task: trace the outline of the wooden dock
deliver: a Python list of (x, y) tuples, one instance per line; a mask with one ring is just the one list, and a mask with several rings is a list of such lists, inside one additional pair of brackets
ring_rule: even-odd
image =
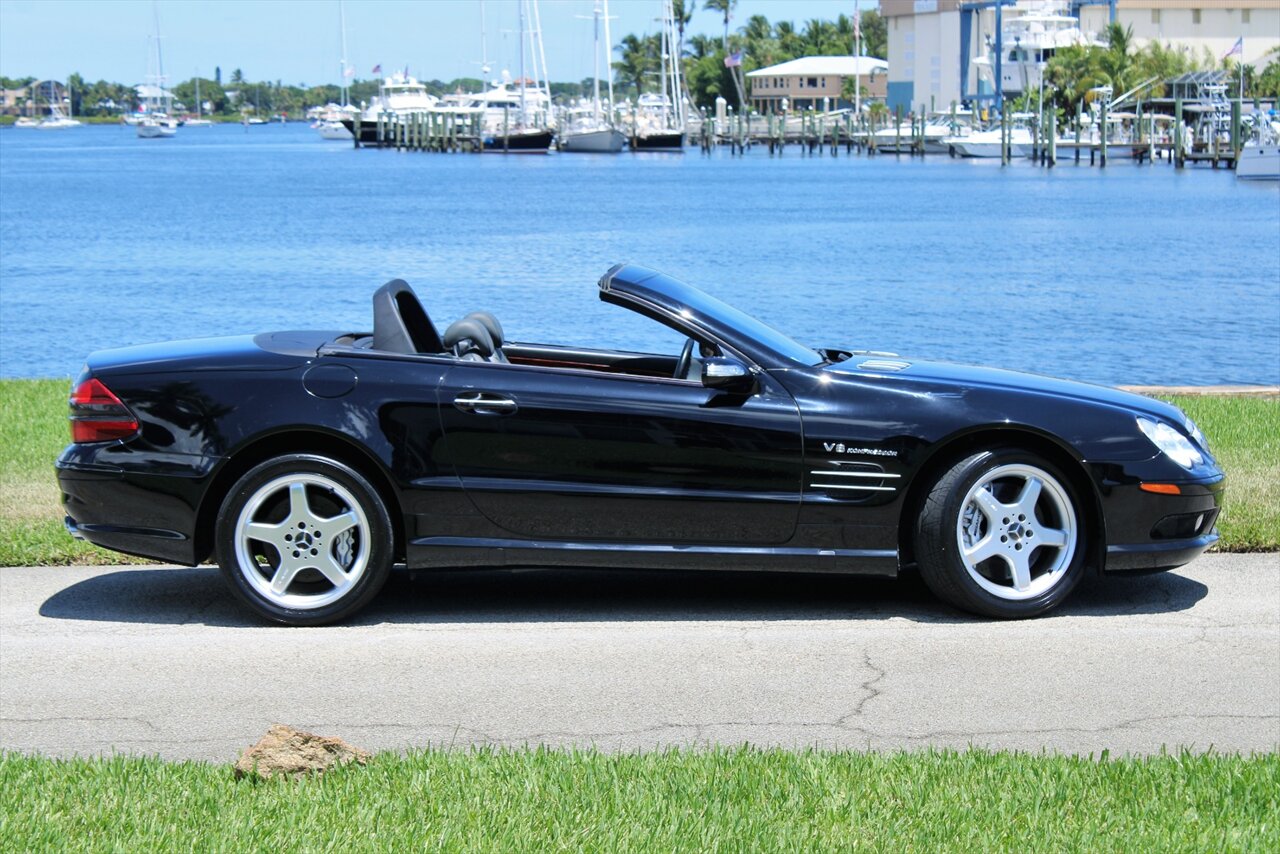
[[(738, 156), (757, 146), (766, 148), (771, 156), (780, 156), (793, 146), (805, 155), (851, 154), (909, 156), (939, 155), (937, 138), (927, 144), (924, 112), (904, 114), (900, 108), (895, 113), (855, 115), (847, 110), (822, 113), (814, 111), (769, 115), (730, 114), (718, 117), (704, 114), (693, 118), (687, 136), (688, 145), (709, 153), (722, 145)], [(1085, 139), (1079, 113), (1067, 135), (1059, 135), (1055, 114), (1050, 113), (1046, 128), (1035, 130), (1030, 160), (1049, 168), (1066, 159), (1104, 167), (1112, 160), (1131, 160), (1141, 165), (1164, 161), (1181, 168), (1189, 164), (1208, 163), (1214, 168), (1233, 168), (1241, 144), (1238, 117), (1233, 124), (1233, 141), (1193, 142), (1187, 138), (1179, 109), (1167, 131), (1158, 130), (1154, 114), (1142, 115), (1124, 139)], [(444, 111), (425, 111), (407, 114), (383, 113), (373, 125), (357, 116), (354, 123), (354, 146), (443, 153), (477, 153), (485, 150), (483, 120), (479, 114)], [(1008, 113), (994, 127), (1001, 129), (1002, 163), (1024, 158), (1014, 155)], [(1105, 108), (1100, 127), (1107, 128)], [(1239, 116), (1238, 105), (1232, 115)]]

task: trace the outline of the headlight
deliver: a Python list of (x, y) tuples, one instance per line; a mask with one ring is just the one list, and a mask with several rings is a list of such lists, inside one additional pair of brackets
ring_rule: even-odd
[(1185, 418), (1185, 426), (1190, 436), (1200, 448), (1202, 450), (1207, 453), (1211, 453), (1206, 438), (1198, 426), (1189, 418)]
[(1188, 470), (1204, 462), (1203, 457), (1189, 439), (1167, 424), (1138, 416), (1137, 423), (1141, 430), (1155, 446), (1181, 466)]

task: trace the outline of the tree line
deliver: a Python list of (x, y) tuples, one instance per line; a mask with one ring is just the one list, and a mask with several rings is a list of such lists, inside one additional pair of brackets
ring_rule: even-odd
[[(734, 76), (767, 67), (805, 56), (853, 55), (855, 48), (855, 19), (842, 13), (835, 20), (811, 19), (798, 26), (789, 20), (772, 23), (763, 15), (752, 15), (743, 25), (731, 31), (730, 24), (738, 0), (705, 0), (701, 10), (718, 14), (724, 27), (721, 37), (701, 34), (684, 35), (697, 9), (696, 0), (673, 0), (677, 37), (688, 94), (696, 106), (712, 108), (717, 97), (723, 97), (731, 104), (738, 104), (738, 91)], [(613, 48), (618, 57), (612, 66), (622, 95), (634, 99), (639, 93), (657, 91), (661, 62), (661, 35), (627, 35)], [(887, 24), (877, 11), (869, 10), (860, 13), (862, 55), (887, 58)], [(741, 65), (727, 68), (724, 60), (732, 55), (740, 59)]]
[(1242, 74), (1245, 97), (1280, 98), (1280, 52), (1273, 52), (1261, 69), (1252, 64), (1240, 65), (1232, 60), (1216, 57), (1206, 47), (1197, 55), (1188, 47), (1152, 41), (1140, 48), (1135, 45), (1132, 28), (1112, 22), (1102, 34), (1103, 45), (1072, 46), (1059, 49), (1046, 65), (1046, 81), (1052, 86), (1045, 99), (1061, 110), (1073, 112), (1080, 103), (1090, 101), (1098, 88), (1110, 86), (1114, 98), (1142, 86), (1139, 97), (1145, 100), (1169, 96), (1167, 81), (1188, 72), (1221, 70), (1226, 72), (1231, 80), (1238, 80)]

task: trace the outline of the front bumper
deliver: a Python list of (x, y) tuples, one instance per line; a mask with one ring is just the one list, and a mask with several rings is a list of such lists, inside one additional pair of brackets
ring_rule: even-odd
[[(1107, 572), (1146, 572), (1168, 570), (1188, 563), (1220, 540), (1216, 525), (1225, 489), (1225, 475), (1216, 470), (1212, 475), (1178, 483), (1181, 495), (1160, 494), (1142, 491), (1139, 480), (1123, 483), (1112, 482), (1104, 487), (1104, 516), (1106, 520), (1107, 542), (1104, 567)], [(1159, 482), (1169, 483), (1168, 478), (1159, 478)]]

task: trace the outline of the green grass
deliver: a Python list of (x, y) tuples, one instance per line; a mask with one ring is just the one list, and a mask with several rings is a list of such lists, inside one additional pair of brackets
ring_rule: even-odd
[[(70, 438), (65, 415), (69, 381), (61, 380), (0, 380), (0, 566), (124, 563), (133, 559), (70, 539), (62, 528), (62, 513), (52, 462)], [(1219, 523), (1222, 539), (1218, 550), (1237, 551), (1280, 550), (1280, 401), (1275, 398), (1183, 396), (1170, 399), (1185, 410), (1207, 434), (1212, 449), (1228, 475), (1227, 502)]]
[(71, 380), (0, 381), (0, 566), (123, 563), (133, 559), (74, 540), (65, 531), (53, 461), (70, 440), (67, 418), (67, 400)]
[(377, 755), (366, 768), (348, 767), (302, 781), (234, 781), (230, 766), (121, 757), (64, 761), (8, 755), (0, 758), (0, 849), (13, 851), (94, 850), (263, 850), (627, 851), (632, 852), (916, 850), (1280, 851), (1280, 759), (1274, 754), (1250, 757), (1187, 755), (1107, 759), (985, 752), (875, 753), (741, 749), (624, 754), (536, 749), (421, 752)]
[(1176, 396), (1169, 399), (1195, 421), (1207, 437), (1211, 451), (1227, 474), (1227, 488), (1225, 505), (1218, 524), (1223, 537), (1219, 550), (1244, 551), (1280, 550), (1280, 399), (1234, 396)]

